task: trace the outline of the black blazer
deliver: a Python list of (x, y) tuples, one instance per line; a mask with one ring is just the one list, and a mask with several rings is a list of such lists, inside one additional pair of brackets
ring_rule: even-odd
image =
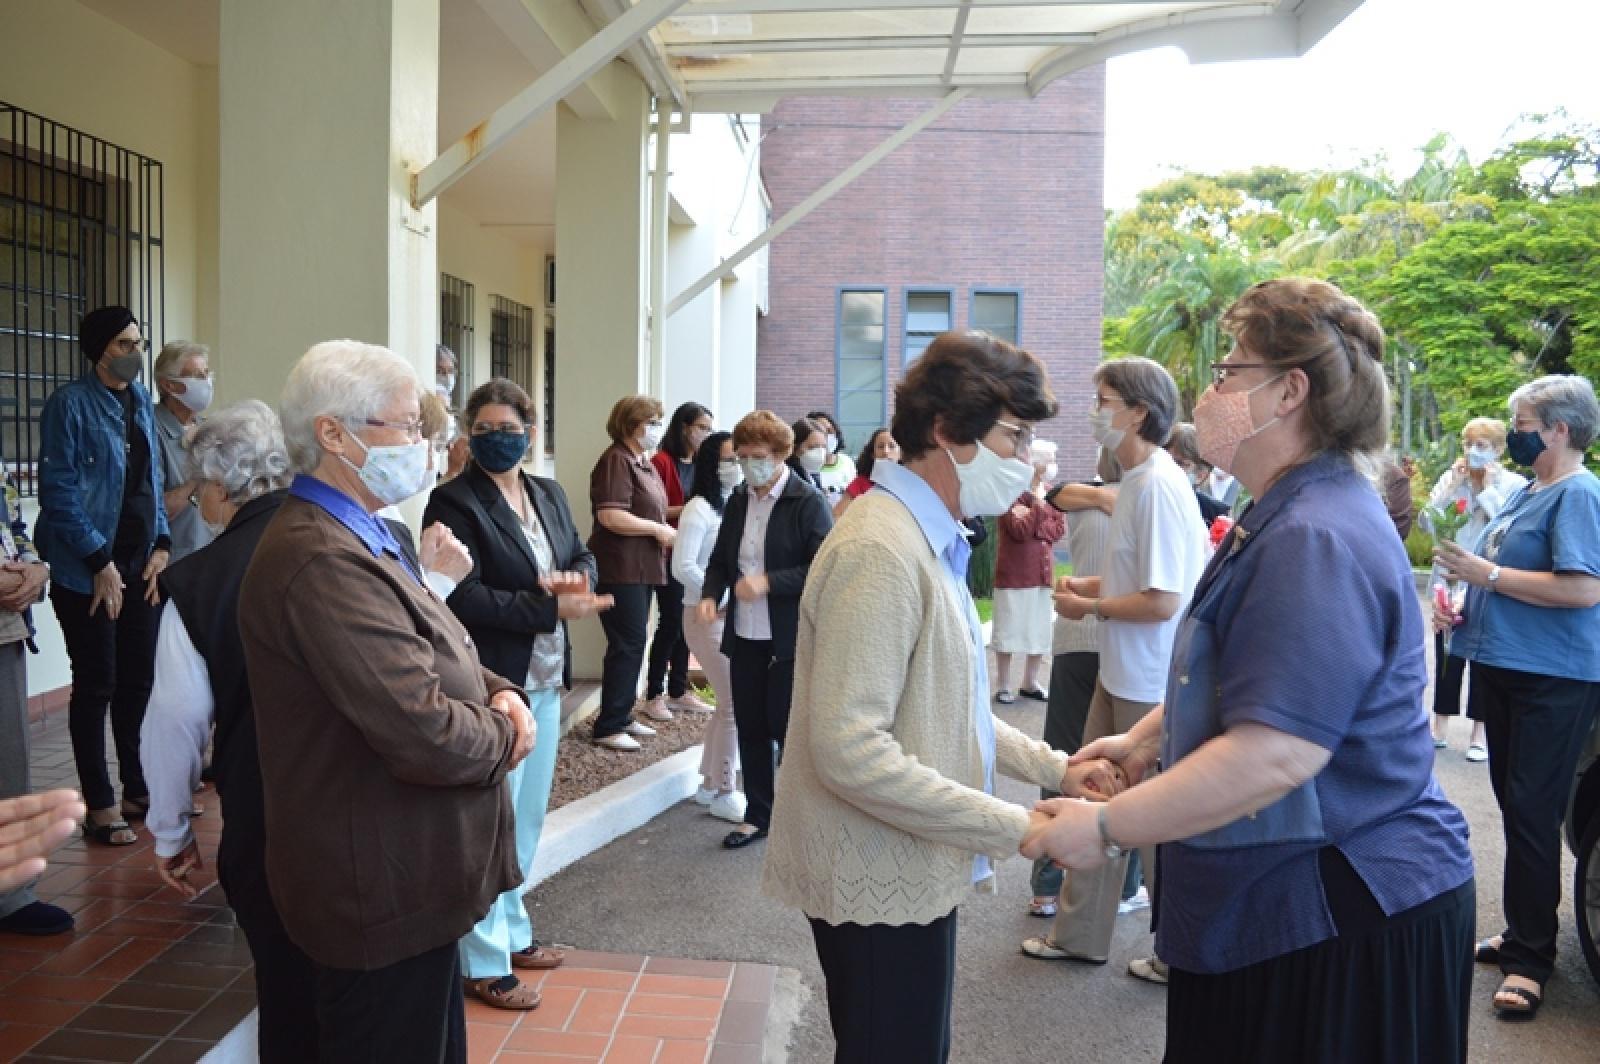
[[(434, 488), (424, 512), (423, 527), (442, 521), (472, 554), (473, 568), (450, 595), (447, 603), (477, 644), (479, 657), (485, 667), (520, 684), (527, 674), (534, 637), (567, 626), (558, 616), (556, 599), (539, 586), (540, 572), (517, 517), (498, 486), (475, 462), (469, 462), (462, 474)], [(555, 481), (522, 473), (520, 478), (551, 545), (556, 569), (584, 572), (592, 590), (597, 578), (595, 560), (577, 531), (565, 493)], [(571, 687), (571, 643), (568, 636), (563, 686)]]
[[(775, 505), (765, 536), (764, 557), (769, 586), (768, 604), (775, 660), (788, 660), (794, 657), (800, 599), (811, 563), (833, 524), (831, 511), (822, 492), (803, 476), (791, 472)], [(707, 565), (702, 597), (718, 601), (740, 580), (739, 554), (749, 502), (749, 486), (741, 484), (728, 499), (718, 537)], [(728, 611), (721, 650), (730, 655), (736, 633), (736, 617), (740, 604), (736, 596), (728, 593)]]

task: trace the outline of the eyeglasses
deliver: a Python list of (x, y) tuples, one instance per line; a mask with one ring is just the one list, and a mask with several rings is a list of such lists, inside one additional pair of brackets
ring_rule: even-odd
[(1117, 397), (1107, 397), (1096, 394), (1091, 401), (1091, 407), (1094, 412), (1098, 413), (1109, 403), (1116, 403), (1126, 408), (1127, 404), (1124, 400)]
[(358, 423), (368, 426), (403, 430), (413, 442), (423, 439), (423, 423), (419, 420), (401, 422), (370, 418), (359, 419)]
[(148, 341), (142, 338), (129, 339), (125, 338), (119, 338), (112, 341), (112, 345), (123, 354), (131, 353), (136, 351), (140, 353), (147, 353), (149, 349)]
[(1014, 433), (1014, 452), (1018, 454), (1030, 451), (1035, 438), (1032, 428), (1013, 424), (1003, 420), (997, 420), (995, 424), (1000, 427)]
[(1214, 385), (1220, 387), (1226, 382), (1230, 373), (1246, 369), (1262, 369), (1271, 368), (1271, 364), (1263, 362), (1212, 362), (1211, 371)]
[(496, 423), (478, 422), (471, 425), (470, 434), (474, 436), (480, 436), (498, 432), (517, 434), (522, 434), (529, 431), (528, 426), (508, 421)]

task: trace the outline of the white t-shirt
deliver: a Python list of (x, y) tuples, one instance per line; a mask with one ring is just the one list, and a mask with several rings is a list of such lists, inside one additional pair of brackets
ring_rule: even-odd
[(817, 474), (822, 487), (831, 504), (837, 502), (851, 482), (855, 479), (857, 472), (853, 460), (847, 455), (841, 453), (834, 456), (832, 464), (826, 465)]
[(1191, 483), (1165, 450), (1157, 448), (1146, 462), (1124, 473), (1110, 523), (1110, 540), (1102, 577), (1102, 596), (1110, 598), (1151, 590), (1177, 593), (1182, 598), (1179, 610), (1166, 622), (1104, 621), (1100, 626), (1100, 681), (1110, 694), (1130, 701), (1156, 703), (1165, 697), (1172, 645), (1195, 586), (1206, 563), (1208, 538)]

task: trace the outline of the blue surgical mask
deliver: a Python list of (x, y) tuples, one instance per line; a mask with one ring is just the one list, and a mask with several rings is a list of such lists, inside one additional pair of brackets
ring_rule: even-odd
[(494, 431), (469, 437), (469, 448), (477, 464), (489, 473), (503, 473), (518, 465), (526, 453), (529, 439), (527, 432)]
[(1483, 469), (1488, 467), (1494, 462), (1495, 456), (1492, 447), (1485, 446), (1474, 446), (1467, 449), (1466, 458), (1470, 467), (1474, 469)]

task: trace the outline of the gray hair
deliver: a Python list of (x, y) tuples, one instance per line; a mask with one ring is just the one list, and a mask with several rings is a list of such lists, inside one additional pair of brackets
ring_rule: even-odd
[(419, 397), (424, 391), (414, 366), (385, 347), (349, 340), (321, 342), (308, 350), (290, 371), (280, 406), (284, 436), (292, 463), (299, 472), (314, 472), (324, 456), (316, 438), (315, 419), (322, 415), (350, 422), (376, 417), (407, 386)]
[(193, 427), (186, 436), (188, 476), (193, 479), (215, 483), (223, 488), (230, 502), (240, 505), (264, 494), (287, 486), (290, 480), (289, 461), (278, 416), (264, 403), (250, 398), (228, 406)]
[(206, 345), (184, 340), (175, 340), (165, 344), (156, 359), (153, 368), (153, 377), (158, 379), (165, 378), (169, 379), (177, 377), (185, 360), (191, 357), (209, 358), (210, 351)]
[(1514, 419), (1518, 403), (1526, 403), (1533, 407), (1545, 428), (1553, 428), (1558, 422), (1567, 425), (1571, 447), (1580, 453), (1585, 452), (1593, 441), (1600, 426), (1600, 406), (1592, 384), (1586, 377), (1575, 375), (1548, 375), (1525, 384), (1514, 391), (1507, 402)]
[(1147, 414), (1137, 431), (1140, 437), (1157, 446), (1165, 446), (1178, 415), (1180, 399), (1176, 384), (1166, 369), (1151, 359), (1134, 356), (1114, 359), (1100, 364), (1094, 372), (1094, 383), (1105, 385), (1117, 393), (1128, 407), (1141, 407)]

